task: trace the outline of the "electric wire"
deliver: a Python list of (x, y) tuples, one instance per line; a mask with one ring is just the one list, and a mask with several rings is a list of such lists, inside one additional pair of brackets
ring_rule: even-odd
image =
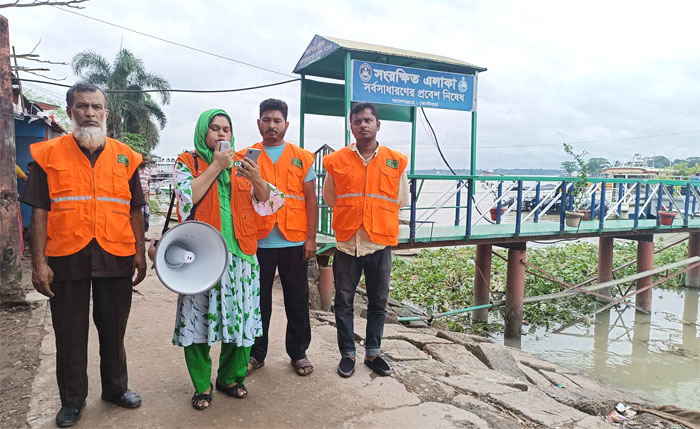
[[(301, 80), (298, 78), (294, 78), (294, 79), (256, 86), (231, 89), (209, 90), (183, 89), (169, 89), (165, 90), (155, 89), (127, 90), (105, 90), (105, 92), (110, 94), (131, 93), (171, 92), (176, 93), (228, 93), (246, 91), (281, 85), (290, 83)], [(26, 82), (31, 82), (57, 86), (68, 88), (72, 87), (72, 85), (30, 79), (20, 78), (19, 81)]]
[[(432, 136), (429, 133), (429, 138), (432, 138), (437, 149), (443, 161), (454, 176), (456, 173), (452, 168), (448, 162), (443, 154), (438, 141), (436, 134), (432, 125), (425, 112), (424, 108), (421, 107), (421, 112), (430, 129)], [(477, 205), (473, 203), (473, 206), (478, 213), (489, 223), (494, 224), (494, 222), (486, 217), (484, 215), (479, 209)], [(473, 195), (467, 195), (473, 201), (471, 202), (475, 202), (475, 199)]]
[(288, 77), (295, 77), (291, 75), (281, 72), (232, 58), (180, 43), (172, 41), (136, 30), (93, 17), (74, 11), (62, 8), (54, 5), (53, 7), (64, 12), (76, 15), (108, 25), (128, 31), (147, 37), (157, 40), (180, 47), (215, 57), (268, 72)]

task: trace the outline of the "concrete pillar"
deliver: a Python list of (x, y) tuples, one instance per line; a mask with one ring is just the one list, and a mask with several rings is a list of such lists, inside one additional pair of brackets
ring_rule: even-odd
[[(476, 249), (475, 268), (473, 294), (473, 305), (476, 306), (490, 303), (490, 283), (492, 256), (492, 244), (477, 244)], [(472, 311), (472, 322), (484, 323), (488, 323), (488, 308)]]
[(519, 343), (522, 329), (523, 304), (525, 281), (525, 266), (523, 262), (526, 260), (526, 255), (525, 244), (523, 241), (521, 250), (519, 249), (510, 248), (508, 252), (506, 295), (506, 299), (505, 330), (504, 335), (506, 340), (510, 340)]
[[(688, 257), (700, 256), (700, 232), (689, 232), (688, 253)], [(700, 287), (700, 265), (687, 271), (685, 277), (685, 287), (693, 287), (697, 288)]]
[[(599, 250), (597, 276), (598, 283), (601, 283), (613, 280), (613, 259), (614, 237), (599, 237)], [(611, 296), (610, 287), (601, 289), (597, 293), (604, 295)], [(599, 302), (609, 302), (601, 298), (597, 298)]]
[[(647, 241), (639, 240), (637, 247), (637, 273), (653, 269), (654, 267), (654, 246), (653, 241)], [(652, 288), (650, 288), (636, 295), (636, 301), (635, 305), (640, 308), (646, 310), (651, 311), (652, 305)], [(636, 288), (639, 289), (653, 283), (653, 275), (636, 281)]]

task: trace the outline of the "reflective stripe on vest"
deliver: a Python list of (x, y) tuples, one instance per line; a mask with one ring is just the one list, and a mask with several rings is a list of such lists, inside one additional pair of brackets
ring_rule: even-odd
[(337, 195), (336, 197), (337, 199), (344, 198), (357, 197), (361, 197), (364, 195), (361, 193), (350, 193), (348, 194)]
[(113, 202), (128, 205), (130, 205), (130, 201), (128, 200), (121, 199), (109, 197), (105, 197), (99, 196), (98, 195), (97, 200), (102, 201)]
[(393, 199), (385, 196), (374, 194), (367, 194), (367, 197), (380, 199), (394, 203), (398, 203), (398, 201), (397, 199)]
[[(369, 193), (365, 195), (370, 198), (375, 198), (387, 201), (394, 203), (398, 203), (398, 199), (394, 199), (381, 195)], [(361, 197), (364, 195), (361, 193), (352, 193), (348, 194), (336, 195), (336, 199), (346, 198), (357, 197)]]
[(305, 197), (301, 196), (301, 197), (296, 195), (290, 194), (285, 194), (285, 198), (290, 198), (295, 199), (301, 201), (305, 201)]
[(56, 203), (64, 201), (76, 201), (91, 200), (93, 196), (67, 196), (65, 197), (52, 198), (50, 201), (53, 203)]

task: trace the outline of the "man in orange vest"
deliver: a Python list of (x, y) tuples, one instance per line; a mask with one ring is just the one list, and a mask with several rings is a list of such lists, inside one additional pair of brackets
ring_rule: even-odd
[[(287, 323), (285, 342), (287, 352), (296, 373), (301, 376), (309, 375), (313, 370), (313, 366), (305, 354), (311, 340), (309, 312), (308, 260), (315, 256), (316, 248), (315, 238), (318, 214), (315, 187), (314, 155), (298, 146), (283, 140), (289, 125), (287, 121), (288, 106), (283, 100), (267, 99), (260, 103), (258, 127), (263, 140), (251, 146), (261, 151), (257, 161), (263, 179), (274, 185), (286, 195), (283, 207), (272, 216), (258, 217), (258, 246), (257, 255), (260, 266), (260, 301), (263, 329), (263, 336), (257, 337), (251, 351), (249, 371), (262, 367), (267, 354), (269, 328), (272, 309), (272, 287), (276, 270), (280, 273)], [(236, 160), (242, 159), (248, 149), (244, 149), (236, 153)]]
[(124, 338), (132, 297), (132, 288), (144, 279), (146, 272), (144, 240), (144, 221), (141, 208), (145, 203), (137, 169), (142, 157), (123, 143), (106, 137), (107, 96), (99, 87), (79, 82), (68, 90), (66, 111), (72, 122), (73, 133), (32, 145), (30, 149), (35, 162), (20, 200), (34, 207), (30, 227), (32, 254), (32, 281), (36, 290), (49, 297), (56, 342), (56, 372), (62, 406), (56, 417), (58, 427), (72, 426), (79, 421), (88, 391), (87, 360), (90, 296), (92, 291), (93, 319), (99, 334), (102, 399), (126, 408), (135, 408), (141, 405), (140, 395), (128, 389), (126, 356)]
[(392, 261), (390, 247), (398, 244), (399, 226), (399, 209), (409, 201), (408, 180), (406, 174), (407, 157), (399, 152), (379, 144), (376, 138), (380, 125), (376, 106), (369, 103), (359, 103), (350, 110), (350, 125), (357, 142), (325, 156), (323, 162), (328, 175), (324, 184), (323, 195), (329, 206), (333, 208), (333, 226), (337, 243), (333, 261), (333, 268), (335, 283), (335, 315), (341, 359), (337, 369), (340, 376), (349, 378), (355, 371), (355, 355), (353, 303), (355, 292), (361, 276), (364, 271), (368, 303), (364, 363), (379, 375), (386, 376), (391, 374), (391, 367), (380, 355), (383, 330), (389, 293), (389, 284)]

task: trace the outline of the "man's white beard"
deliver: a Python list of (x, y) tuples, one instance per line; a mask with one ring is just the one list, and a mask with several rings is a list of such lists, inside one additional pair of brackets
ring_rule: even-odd
[(71, 121), (73, 130), (73, 134), (75, 139), (79, 145), (87, 149), (91, 152), (93, 152), (103, 146), (106, 140), (106, 117), (101, 126), (97, 126), (85, 127), (81, 126), (74, 120)]

